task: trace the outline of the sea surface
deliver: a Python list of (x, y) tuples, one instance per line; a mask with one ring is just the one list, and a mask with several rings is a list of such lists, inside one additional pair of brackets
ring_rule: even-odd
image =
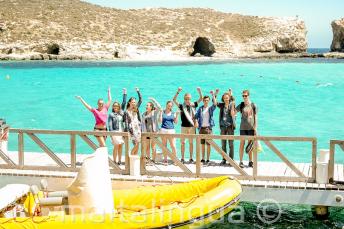
[[(0, 62), (0, 117), (6, 118), (7, 123), (14, 128), (73, 130), (92, 130), (94, 125), (94, 118), (74, 96), (81, 95), (91, 105), (96, 106), (97, 98), (107, 98), (107, 87), (111, 86), (112, 96), (115, 101), (122, 101), (122, 88), (128, 88), (128, 96), (137, 96), (134, 88), (139, 87), (143, 96), (143, 104), (140, 109), (144, 110), (148, 97), (154, 97), (163, 105), (173, 97), (178, 87), (182, 86), (183, 92), (191, 92), (194, 101), (198, 98), (196, 87), (201, 86), (204, 95), (209, 95), (209, 91), (219, 88), (221, 94), (229, 88), (233, 89), (237, 103), (242, 102), (241, 91), (249, 88), (251, 95), (251, 100), (258, 106), (259, 134), (265, 136), (295, 136), (316, 137), (318, 141), (318, 148), (329, 148), (329, 139), (344, 139), (344, 60), (298, 59), (297, 60), (269, 61), (265, 60), (237, 61), (171, 62), (83, 62), (79, 61), (63, 62)], [(236, 223), (225, 221), (212, 224), (211, 228), (342, 228), (344, 224), (344, 209), (331, 209), (330, 220), (322, 221), (314, 219), (310, 207), (283, 205), (280, 218), (273, 224), (264, 223), (257, 215), (256, 205), (241, 203), (245, 215), (244, 222)], [(311, 143), (275, 143), (279, 148), (292, 162), (311, 162)], [(69, 137), (40, 136), (53, 151), (60, 152), (69, 152)], [(273, 153), (263, 146), (265, 151), (259, 154), (259, 160), (280, 161)], [(85, 144), (78, 140), (78, 153), (92, 153)], [(26, 138), (25, 151), (41, 151)], [(344, 163), (344, 153), (337, 149), (336, 163)], [(16, 135), (10, 135), (10, 150), (16, 150)], [(218, 135), (218, 110), (215, 114), (216, 125), (214, 130)], [(212, 152), (212, 159), (220, 159), (218, 154)], [(238, 158), (238, 144), (236, 144), (235, 157)], [(176, 125), (177, 132), (180, 132), (180, 124)], [(274, 215), (280, 211), (271, 210)], [(238, 127), (241, 121), (237, 116)], [(238, 128), (234, 134), (239, 134)], [(178, 101), (182, 101), (181, 94)]]

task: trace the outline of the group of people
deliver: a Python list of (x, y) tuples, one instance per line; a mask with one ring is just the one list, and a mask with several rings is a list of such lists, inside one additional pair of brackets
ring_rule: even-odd
[[(166, 147), (169, 142), (173, 154), (176, 154), (176, 148), (174, 136), (169, 134), (175, 134), (175, 124), (177, 124), (179, 114), (181, 121), (181, 134), (196, 134), (198, 129), (198, 134), (212, 134), (215, 126), (214, 115), (215, 108), (220, 108), (219, 117), (220, 135), (233, 135), (236, 128), (236, 116), (239, 111), (241, 114), (240, 135), (256, 135), (258, 126), (257, 111), (257, 106), (250, 99), (249, 89), (242, 92), (243, 101), (237, 106), (231, 89), (223, 93), (220, 102), (217, 101), (219, 90), (210, 91), (210, 95), (203, 96), (201, 88), (196, 88), (199, 95), (198, 101), (192, 101), (191, 93), (185, 93), (184, 98), (182, 103), (178, 101), (178, 97), (183, 88), (179, 87), (172, 101), (167, 101), (164, 110), (154, 98), (150, 98), (146, 105), (146, 110), (141, 115), (139, 109), (142, 103), (142, 97), (139, 88), (135, 88), (138, 95), (138, 102), (136, 102), (136, 97), (131, 97), (127, 102), (127, 90), (123, 88), (123, 98), (122, 103), (116, 102), (112, 103), (112, 112), (107, 114), (112, 102), (110, 87), (108, 90), (108, 102), (105, 104), (103, 99), (98, 99), (98, 107), (94, 108), (84, 101), (81, 96), (76, 96), (89, 111), (93, 113), (95, 121), (94, 131), (102, 131), (129, 132), (133, 146), (131, 150), (131, 155), (137, 155), (142, 133), (163, 133), (162, 142)], [(113, 151), (113, 157), (115, 162), (120, 164), (122, 156), (122, 148), (124, 141), (123, 136), (111, 136), (111, 140), (114, 146)], [(240, 143), (239, 155), (240, 159), (239, 167), (244, 167), (243, 161), (244, 147), (249, 156), (249, 161), (248, 166), (253, 167), (252, 157), (253, 141), (248, 141), (246, 148), (244, 139)], [(147, 157), (150, 161), (155, 162), (156, 154), (156, 147), (155, 142), (148, 138), (148, 144), (145, 144), (145, 152)], [(210, 145), (205, 139), (201, 139), (202, 157), (201, 161), (204, 165), (210, 162)], [(222, 150), (227, 154), (227, 144), (229, 151), (229, 157), (234, 159), (234, 147), (233, 140), (222, 140)], [(181, 162), (185, 164), (185, 138), (181, 138)], [(189, 163), (193, 163), (193, 138), (189, 138)], [(105, 146), (106, 137), (101, 135), (96, 136), (100, 147)], [(167, 155), (164, 151), (164, 161), (167, 165)], [(173, 111), (174, 104), (178, 107), (177, 112)], [(221, 164), (225, 166), (226, 162), (224, 157)]]

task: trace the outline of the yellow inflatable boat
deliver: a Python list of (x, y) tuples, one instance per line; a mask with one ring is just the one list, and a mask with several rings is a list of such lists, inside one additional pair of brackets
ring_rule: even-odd
[[(168, 185), (148, 186), (144, 186), (128, 190), (114, 190), (113, 195), (114, 199), (115, 213), (111, 214), (98, 215), (92, 214), (72, 214), (73, 208), (62, 212), (50, 212), (48, 216), (35, 216), (24, 218), (0, 218), (0, 228), (14, 228), (61, 229), (78, 228), (89, 229), (97, 228), (99, 229), (106, 228), (191, 228), (200, 227), (215, 221), (231, 211), (238, 203), (242, 189), (240, 184), (237, 180), (227, 177), (218, 177), (216, 178), (198, 180), (186, 183)], [(32, 214), (33, 207), (36, 203), (32, 195), (29, 195), (25, 202), (25, 206), (28, 211), (28, 214)]]

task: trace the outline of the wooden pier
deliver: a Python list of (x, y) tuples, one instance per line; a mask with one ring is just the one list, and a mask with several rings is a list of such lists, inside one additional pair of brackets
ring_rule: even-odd
[[(243, 190), (242, 201), (257, 202), (267, 199), (273, 199), (281, 203), (344, 207), (344, 164), (335, 163), (336, 147), (344, 151), (344, 140), (333, 140), (329, 143), (330, 157), (328, 170), (329, 178), (327, 184), (320, 184), (316, 182), (317, 139), (308, 137), (283, 137), (249, 136), (194, 135), (176, 134), (175, 135), (146, 133), (142, 133), (142, 149), (149, 142), (148, 138), (152, 139), (158, 147), (169, 156), (169, 165), (160, 162), (148, 163), (145, 158), (145, 152), (141, 150), (140, 177), (130, 176), (129, 139), (128, 133), (97, 132), (97, 135), (101, 134), (105, 136), (116, 135), (123, 136), (125, 141), (123, 164), (118, 166), (109, 155), (109, 163), (112, 175), (113, 183), (120, 181), (135, 181), (139, 184), (182, 182), (193, 179), (223, 175), (233, 176), (242, 182)], [(91, 131), (67, 131), (10, 129), (11, 137), (17, 136), (18, 151), (0, 152), (0, 187), (7, 183), (36, 183), (43, 178), (47, 178), (55, 189), (63, 189), (74, 176), (78, 170), (83, 159), (88, 154), (77, 154), (77, 141), (84, 141), (93, 151), (97, 146), (92, 139), (95, 132)], [(240, 168), (237, 162), (228, 157), (216, 143), (222, 139), (238, 141), (243, 140), (251, 140), (255, 142), (253, 152), (254, 163), (253, 168)], [(162, 143), (161, 138), (167, 138), (172, 136), (177, 139), (184, 138), (190, 138), (194, 140), (196, 157), (195, 163), (183, 163), (166, 147)], [(309, 144), (309, 151), (304, 153), (308, 153), (310, 163), (299, 163), (291, 162), (281, 149), (277, 148), (274, 142), (291, 142), (296, 143), (301, 142)], [(43, 135), (67, 136), (69, 140), (70, 152), (53, 152), (49, 147), (39, 136)], [(205, 139), (211, 146), (214, 152), (225, 158), (230, 165), (220, 165), (220, 161), (213, 160), (207, 165), (201, 164), (201, 139)], [(279, 158), (281, 162), (269, 162), (262, 159), (257, 151), (257, 141), (263, 143)], [(23, 138), (28, 138), (41, 149), (42, 153), (26, 152)]]

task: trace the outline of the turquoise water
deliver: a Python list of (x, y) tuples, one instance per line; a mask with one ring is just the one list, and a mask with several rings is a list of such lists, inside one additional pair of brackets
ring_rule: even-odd
[[(326, 61), (303, 60), (299, 61), (242, 62), (193, 64), (167, 63), (103, 62), (6, 62), (0, 63), (0, 117), (4, 117), (11, 126), (17, 128), (27, 128), (73, 130), (92, 130), (94, 123), (93, 116), (73, 97), (80, 94), (90, 105), (96, 105), (97, 99), (107, 97), (107, 86), (111, 86), (113, 99), (121, 101), (122, 87), (127, 88), (129, 96), (136, 96), (135, 87), (139, 87), (143, 95), (144, 103), (141, 110), (145, 108), (148, 97), (155, 97), (163, 106), (167, 100), (171, 100), (178, 86), (191, 93), (194, 99), (198, 98), (196, 87), (200, 86), (205, 94), (209, 94), (210, 90), (217, 88), (222, 92), (230, 87), (233, 91), (238, 103), (242, 100), (240, 92), (244, 89), (251, 89), (251, 100), (258, 105), (259, 135), (270, 136), (295, 136), (318, 137), (318, 148), (329, 148), (329, 139), (344, 139), (343, 103), (344, 93), (344, 61)], [(293, 161), (309, 162), (311, 158), (311, 143), (276, 143), (280, 150), (284, 153)], [(69, 152), (68, 138), (58, 138), (53, 137), (42, 137), (47, 140), (49, 145), (58, 152)], [(260, 160), (279, 160), (264, 146), (265, 151), (260, 156)], [(338, 150), (336, 157), (337, 162), (344, 163), (344, 154)], [(79, 142), (79, 152), (90, 152), (86, 146)], [(26, 150), (37, 150), (31, 143), (27, 141)], [(10, 148), (14, 150), (15, 140), (13, 135)], [(218, 154), (212, 153), (212, 159), (220, 159)], [(219, 133), (218, 124), (215, 128), (215, 133)], [(215, 114), (216, 122), (218, 118), (218, 110)], [(177, 133), (181, 129), (177, 124)], [(235, 134), (240, 134), (238, 128)]]
[[(106, 98), (107, 86), (111, 86), (113, 98), (120, 101), (122, 87), (128, 88), (129, 96), (136, 96), (134, 89), (137, 86), (141, 88), (145, 103), (148, 97), (154, 97), (162, 104), (171, 99), (179, 86), (192, 93), (193, 99), (197, 98), (196, 87), (201, 86), (205, 95), (212, 89), (219, 88), (222, 92), (231, 87), (238, 102), (241, 101), (241, 90), (250, 88), (252, 101), (257, 104), (259, 111), (259, 131), (261, 135), (272, 136), (297, 136), (318, 137), (319, 148), (328, 148), (329, 139), (344, 139), (343, 103), (344, 93), (344, 61), (296, 60), (298, 61), (275, 61), (263, 62), (247, 61), (243, 62), (195, 64), (165, 63), (69, 62), (16, 62), (0, 63), (0, 117), (4, 117), (11, 126), (17, 128), (27, 128), (73, 130), (73, 129), (88, 130), (92, 129), (94, 124), (93, 116), (73, 96), (81, 94), (90, 104), (95, 105), (99, 97)], [(255, 204), (240, 203), (244, 213), (244, 223), (231, 223), (225, 220), (211, 225), (211, 228), (343, 228), (344, 210), (332, 208), (329, 220), (323, 221), (313, 219), (310, 207), (283, 205), (280, 219), (271, 225), (264, 223), (257, 217)], [(293, 161), (311, 161), (311, 144), (275, 144)], [(68, 138), (42, 137), (54, 151), (68, 152), (69, 148)], [(263, 153), (259, 154), (259, 160), (278, 160), (265, 146)], [(339, 149), (336, 158), (337, 163), (344, 163), (344, 154)], [(30, 141), (25, 141), (25, 149), (38, 151)], [(92, 152), (79, 141), (79, 152)], [(10, 149), (15, 150), (15, 136), (11, 135)], [(212, 158), (219, 159), (218, 155), (213, 153)], [(272, 210), (271, 216), (278, 214)], [(217, 126), (214, 133), (218, 133)], [(238, 146), (236, 145), (236, 159)], [(177, 133), (180, 129), (177, 124)]]

